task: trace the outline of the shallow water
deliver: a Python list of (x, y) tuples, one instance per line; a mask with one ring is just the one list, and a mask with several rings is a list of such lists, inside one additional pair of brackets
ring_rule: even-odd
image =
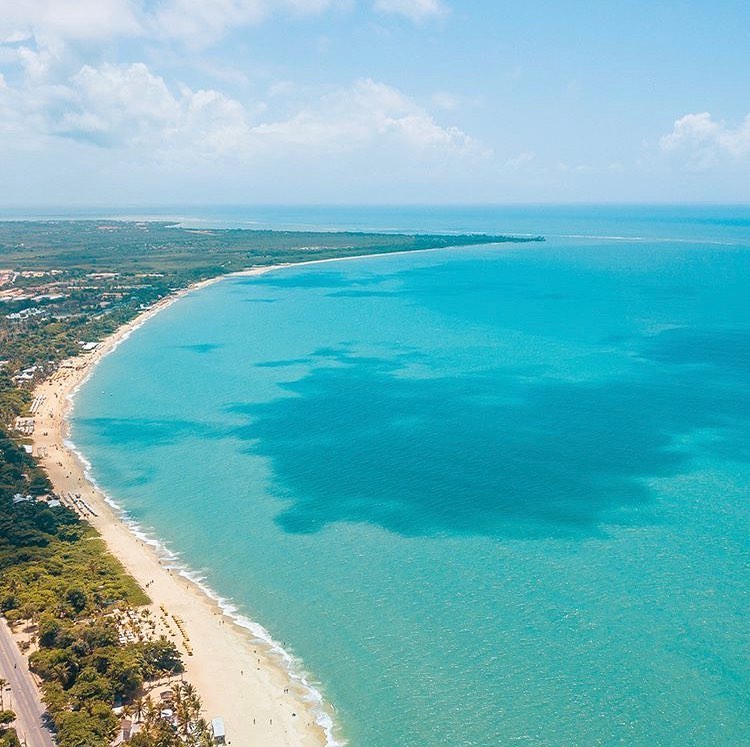
[(750, 744), (750, 646), (747, 638), (750, 454), (750, 210), (734, 208), (592, 208), (287, 210), (204, 215), (208, 223), (500, 231), (546, 234), (545, 244), (468, 248), (291, 268), (256, 278), (229, 279), (184, 298), (144, 326), (102, 363), (77, 397), (72, 437), (92, 463), (96, 480), (143, 526), (152, 528), (217, 590), (266, 627), (320, 682), (350, 743), (367, 747), (522, 744)]

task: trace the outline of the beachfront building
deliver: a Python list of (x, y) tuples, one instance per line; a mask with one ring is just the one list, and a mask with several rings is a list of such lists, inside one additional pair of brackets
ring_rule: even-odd
[(212, 730), (214, 742), (216, 744), (226, 744), (226, 737), (224, 723), (222, 718), (216, 718), (212, 720)]

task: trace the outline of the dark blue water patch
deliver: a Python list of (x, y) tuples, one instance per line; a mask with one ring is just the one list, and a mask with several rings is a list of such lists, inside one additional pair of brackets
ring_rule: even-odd
[(257, 368), (281, 368), (304, 365), (320, 365), (331, 361), (344, 362), (350, 360), (352, 355), (351, 351), (354, 344), (347, 342), (342, 342), (335, 346), (324, 346), (316, 349), (306, 356), (284, 359), (278, 359), (263, 361), (253, 364)]
[(519, 379), (500, 369), (485, 375), (424, 380), (402, 377), (392, 362), (358, 358), (344, 366), (315, 368), (307, 377), (286, 385), (292, 396), (267, 403), (240, 405), (232, 409), (248, 419), (233, 435), (252, 443), (247, 450), (270, 459), (274, 474), (273, 492), (288, 503), (277, 521), (286, 532), (309, 534), (338, 521), (367, 522), (407, 536), (442, 534), (508, 536), (589, 536), (599, 534), (606, 523), (648, 521), (652, 496), (646, 478), (667, 477), (690, 471), (693, 454), (678, 442), (699, 429), (713, 429), (717, 435), (706, 448), (737, 450), (748, 425), (747, 408), (738, 410), (733, 392), (708, 389), (703, 378), (687, 372), (593, 383)]
[(709, 366), (714, 369), (713, 375), (722, 370), (729, 373), (734, 377), (742, 373), (746, 375), (744, 379), (734, 380), (734, 385), (750, 385), (750, 329), (733, 329), (675, 328), (662, 331), (648, 340), (644, 347), (643, 355), (657, 362), (684, 365), (700, 365)]
[(260, 362), (255, 364), (255, 367), (260, 368), (282, 368), (303, 365), (309, 365), (312, 359), (308, 357), (301, 357), (303, 358), (284, 359)]
[(270, 273), (257, 278), (251, 278), (240, 282), (244, 284), (252, 285), (253, 288), (264, 287), (290, 289), (294, 288), (305, 289), (320, 289), (324, 290), (342, 288), (349, 289), (353, 287), (378, 285), (398, 277), (401, 273), (389, 273), (354, 274), (339, 270), (327, 269), (312, 270), (308, 268), (303, 271), (278, 273)]
[(401, 294), (399, 291), (369, 290), (343, 290), (326, 294), (330, 298), (386, 298), (390, 299)]
[(323, 346), (315, 349), (311, 355), (311, 358), (323, 359), (328, 358), (332, 358), (344, 362), (352, 360), (351, 355), (351, 351), (355, 343), (348, 341), (343, 341), (334, 346)]
[(131, 450), (145, 450), (166, 445), (172, 445), (189, 438), (215, 439), (224, 437), (227, 433), (223, 429), (204, 422), (174, 419), (122, 418), (115, 417), (100, 417), (96, 418), (76, 418), (76, 424), (96, 435), (94, 440), (115, 446), (124, 446)]
[(199, 343), (195, 344), (189, 344), (177, 346), (180, 349), (201, 354), (206, 354), (211, 353), (223, 347), (223, 344), (215, 343)]
[[(303, 365), (310, 366), (329, 366), (333, 364), (346, 365), (351, 363), (357, 359), (354, 352), (355, 345), (350, 342), (343, 342), (336, 346), (326, 346), (315, 349), (309, 356), (295, 358), (264, 361), (253, 364), (257, 368), (265, 368), (269, 369), (290, 367)], [(427, 364), (434, 363), (434, 357), (408, 344), (394, 342), (381, 346), (392, 352), (390, 358), (394, 365), (401, 364)], [(548, 368), (543, 366), (518, 367), (519, 374), (526, 373), (540, 373)]]

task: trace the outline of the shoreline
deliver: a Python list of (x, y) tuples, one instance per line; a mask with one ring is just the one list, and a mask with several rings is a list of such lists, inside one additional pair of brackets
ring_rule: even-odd
[[(304, 262), (254, 268), (199, 281), (164, 298), (102, 340), (93, 352), (65, 360), (52, 376), (35, 388), (33, 396), (45, 398), (35, 417), (36, 423), (32, 439), (34, 453), (46, 470), (57, 494), (80, 494), (96, 515), (85, 518), (98, 532), (109, 549), (152, 600), (149, 606), (155, 619), (165, 620), (164, 626), (183, 655), (185, 678), (195, 686), (203, 703), (202, 712), (208, 720), (219, 717), (224, 719), (228, 743), (249, 746), (336, 747), (346, 742), (334, 736), (334, 719), (321, 694), (307, 680), (290, 655), (257, 623), (238, 614), (234, 607), (205, 584), (199, 575), (180, 563), (178, 557), (158, 539), (145, 533), (112, 498), (107, 495), (90, 476), (89, 465), (70, 440), (68, 419), (75, 395), (101, 361), (147, 321), (188, 294), (230, 277), (258, 275)], [(179, 618), (190, 642), (183, 638), (173, 620)]]
[[(79, 494), (97, 515), (84, 517), (97, 530), (111, 552), (152, 599), (149, 608), (156, 619), (165, 607), (170, 615), (179, 617), (189, 635), (189, 644), (172, 627), (173, 639), (184, 656), (185, 678), (195, 686), (203, 702), (203, 713), (207, 719), (224, 718), (229, 743), (262, 747), (281, 745), (292, 747), (343, 747), (347, 742), (333, 716), (333, 710), (316, 687), (309, 683), (297, 662), (259, 623), (237, 613), (237, 608), (208, 586), (200, 574), (180, 562), (179, 557), (157, 537), (145, 532), (112, 497), (107, 495), (91, 476), (91, 466), (69, 438), (68, 417), (73, 408), (75, 395), (91, 376), (98, 363), (150, 319), (185, 296), (228, 278), (257, 276), (284, 268), (397, 255), (443, 251), (452, 247), (429, 248), (318, 259), (254, 267), (198, 281), (163, 298), (100, 341), (95, 351), (64, 360), (51, 377), (34, 388), (34, 396), (44, 398), (35, 416), (36, 425), (32, 437), (33, 448), (58, 494)], [(194, 654), (187, 655), (186, 643)]]

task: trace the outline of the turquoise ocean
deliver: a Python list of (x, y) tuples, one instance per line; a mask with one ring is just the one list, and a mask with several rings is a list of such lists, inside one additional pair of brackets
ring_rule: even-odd
[(244, 208), (138, 211), (138, 217), (176, 216), (190, 225), (544, 234), (545, 243), (470, 247), (286, 268), (255, 278), (230, 278), (188, 295), (145, 324), (103, 361), (76, 396), (71, 435), (96, 480), (142, 531), (160, 540), (235, 612), (261, 624), (333, 707), (336, 740), (363, 747), (539, 745), (750, 745), (750, 209), (746, 207), (536, 207), (497, 208)]

